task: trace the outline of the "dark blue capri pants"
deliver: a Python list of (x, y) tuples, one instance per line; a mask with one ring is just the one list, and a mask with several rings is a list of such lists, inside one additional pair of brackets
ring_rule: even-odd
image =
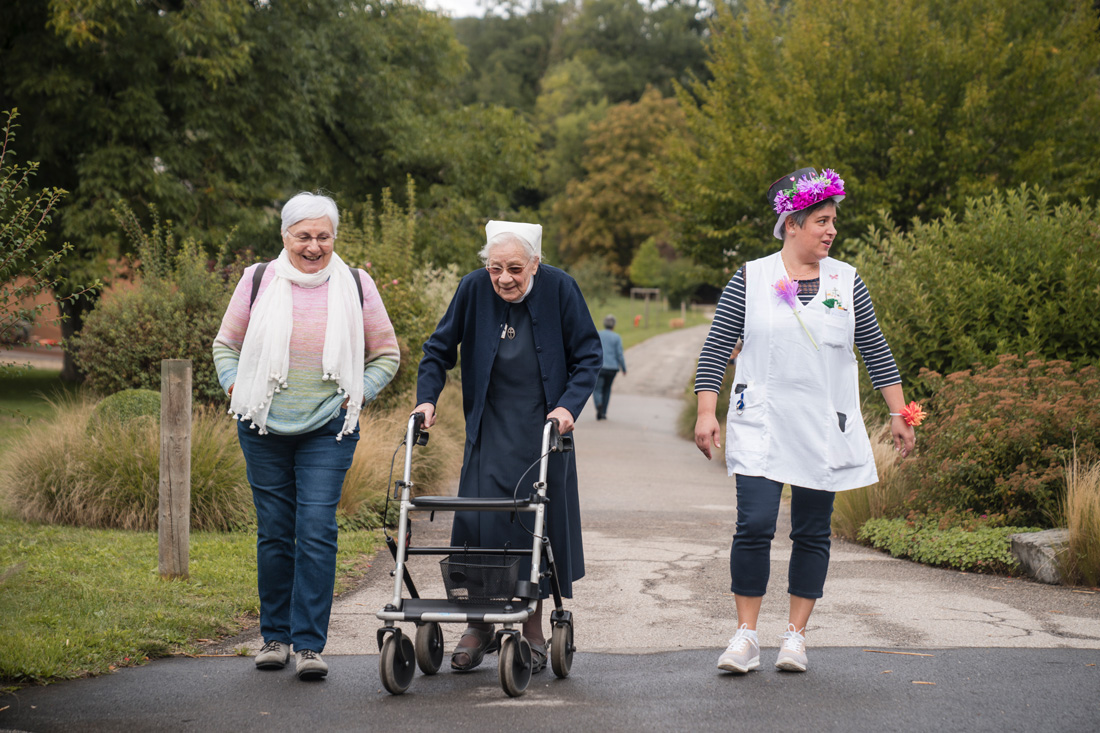
[[(738, 475), (736, 479), (737, 499), (737, 523), (730, 557), (731, 591), (738, 595), (757, 597), (765, 595), (770, 575), (770, 547), (775, 534), (783, 484), (763, 477)], [(791, 509), (792, 530), (790, 536), (793, 543), (788, 572), (788, 594), (810, 599), (821, 598), (828, 567), (831, 543), (831, 517), (835, 493), (792, 486)]]

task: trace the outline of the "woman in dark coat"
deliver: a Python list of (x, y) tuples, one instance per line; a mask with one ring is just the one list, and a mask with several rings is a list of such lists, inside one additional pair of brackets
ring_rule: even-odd
[[(435, 422), (435, 404), (445, 384), (446, 374), (462, 357), (461, 373), (467, 437), (458, 495), (466, 497), (511, 497), (524, 471), (539, 459), (543, 426), (548, 418), (557, 418), (562, 433), (569, 433), (592, 391), (603, 360), (599, 337), (579, 288), (572, 278), (559, 269), (540, 263), (541, 225), (492, 221), (486, 225), (487, 243), (479, 254), (487, 266), (464, 276), (447, 311), (423, 349), (418, 376), (416, 411), (425, 413), (428, 428)], [(585, 575), (574, 453), (554, 453), (549, 459), (547, 529), (564, 597), (572, 597), (572, 582)], [(530, 515), (495, 512), (457, 512), (452, 531), (452, 546), (527, 548), (532, 542)], [(487, 652), (495, 651), (492, 624), (471, 624), (452, 655), (452, 669), (463, 671), (475, 668)], [(535, 614), (523, 625), (523, 633), (531, 645), (536, 672), (545, 666), (546, 652), (541, 599)], [(547, 598), (550, 590), (544, 583), (540, 597)]]

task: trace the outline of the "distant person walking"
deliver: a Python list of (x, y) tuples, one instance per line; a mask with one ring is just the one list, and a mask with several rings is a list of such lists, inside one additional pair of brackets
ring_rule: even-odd
[(320, 654), (326, 645), (335, 576), (338, 532), (336, 510), (359, 437), (359, 412), (391, 381), (399, 365), (399, 349), (394, 330), (372, 279), (365, 271), (348, 267), (334, 251), (339, 215), (335, 202), (328, 197), (300, 192), (282, 207), (282, 252), (276, 260), (247, 267), (237, 285), (212, 348), (220, 383), (231, 397), (230, 412), (238, 418), (238, 435), (256, 508), (258, 586), (263, 647), (255, 659), (257, 669), (283, 669), (294, 646), (296, 675), (301, 679), (320, 679), (329, 671)]
[(593, 397), (597, 411), (597, 421), (606, 419), (612, 383), (620, 369), (625, 376), (627, 372), (621, 337), (613, 330), (616, 324), (616, 317), (610, 314), (605, 317), (603, 322), (604, 330), (600, 331), (599, 335), (603, 352), (603, 364), (598, 376)]
[(831, 517), (835, 493), (876, 483), (877, 471), (861, 414), (855, 346), (866, 364), (873, 386), (881, 391), (893, 418), (891, 428), (896, 449), (905, 457), (915, 446), (914, 426), (920, 420), (906, 409), (897, 366), (878, 325), (868, 290), (852, 266), (828, 257), (836, 235), (837, 203), (845, 197), (844, 182), (832, 171), (803, 168), (776, 181), (766, 195), (777, 217), (772, 234), (783, 242), (780, 251), (740, 267), (724, 290), (698, 362), (695, 389), (698, 400), (695, 444), (710, 460), (712, 447), (719, 448), (720, 428), (714, 412), (728, 359), (740, 337), (744, 344), (736, 361), (734, 385), (728, 414), (725, 453), (729, 475), (736, 475), (737, 519), (729, 563), (739, 628), (718, 660), (717, 668), (742, 674), (760, 666), (757, 621), (769, 579), (771, 542), (774, 537), (783, 484), (791, 484), (792, 548), (788, 572), (789, 620), (775, 666), (783, 671), (806, 671), (805, 628), (817, 599), (821, 598), (830, 556)]

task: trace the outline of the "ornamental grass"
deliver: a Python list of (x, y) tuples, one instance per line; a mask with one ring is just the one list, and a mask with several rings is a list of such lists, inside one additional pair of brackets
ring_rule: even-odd
[(1081, 463), (1075, 450), (1072, 459), (1067, 462), (1065, 468), (1066, 492), (1063, 504), (1063, 512), (1069, 535), (1068, 551), (1063, 555), (1063, 576), (1068, 582), (1092, 586), (1100, 585), (1100, 462)]

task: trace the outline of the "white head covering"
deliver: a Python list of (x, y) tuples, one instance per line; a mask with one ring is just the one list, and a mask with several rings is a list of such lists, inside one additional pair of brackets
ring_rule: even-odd
[(486, 232), (487, 242), (492, 240), (496, 236), (503, 233), (511, 233), (519, 236), (531, 244), (535, 252), (535, 256), (541, 257), (542, 226), (538, 224), (491, 220), (486, 223)]

